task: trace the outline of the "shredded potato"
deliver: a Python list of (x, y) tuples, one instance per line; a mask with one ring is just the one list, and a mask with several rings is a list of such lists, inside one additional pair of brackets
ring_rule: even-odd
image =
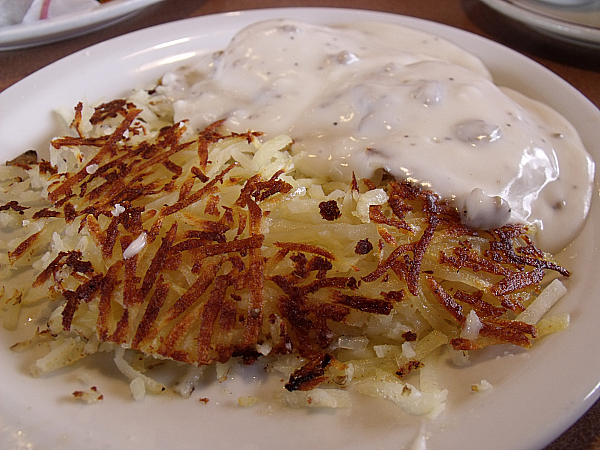
[[(537, 321), (545, 334), (565, 328), (569, 317), (541, 318), (555, 301), (551, 294), (540, 294), (548, 272), (565, 277), (570, 273), (533, 245), (526, 226), (513, 225), (490, 231), (476, 231), (463, 226), (455, 209), (432, 192), (411, 184), (386, 178), (379, 184), (354, 178), (343, 183), (307, 177), (296, 169), (289, 136), (280, 136), (262, 143), (258, 132), (222, 136), (219, 121), (195, 136), (182, 123), (170, 124), (122, 99), (90, 109), (78, 104), (71, 127), (74, 134), (52, 140), (50, 161), (14, 161), (0, 169), (3, 201), (0, 222), (11, 238), (1, 253), (1, 277), (6, 281), (1, 300), (5, 326), (14, 328), (23, 305), (51, 304), (48, 328), (54, 337), (48, 354), (36, 362), (31, 371), (37, 377), (98, 351), (114, 351), (117, 368), (129, 379), (135, 398), (168, 388), (137, 369), (126, 355), (131, 352), (189, 364), (192, 368), (173, 389), (188, 397), (207, 365), (216, 364), (218, 378), (224, 379), (234, 359), (250, 365), (263, 357), (277, 371), (289, 378), (282, 400), (292, 406), (348, 407), (351, 402), (345, 389), (357, 382), (359, 393), (391, 400), (410, 413), (436, 415), (442, 408), (448, 393), (436, 383), (432, 369), (441, 351), (455, 352), (457, 362), (471, 351), (495, 344), (514, 344), (528, 349), (538, 337)], [(420, 387), (403, 380), (412, 372), (423, 370)], [(15, 282), (26, 271), (33, 271), (31, 284)]]

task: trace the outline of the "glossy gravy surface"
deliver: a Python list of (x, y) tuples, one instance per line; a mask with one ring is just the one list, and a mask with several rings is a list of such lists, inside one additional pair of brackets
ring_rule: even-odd
[(310, 175), (350, 181), (353, 171), (358, 178), (379, 179), (384, 170), (398, 178), (417, 182), (454, 201), (465, 223), (475, 228), (493, 228), (509, 223), (528, 223), (537, 226), (536, 242), (548, 251), (558, 252), (571, 241), (580, 230), (589, 208), (594, 167), (574, 128), (555, 111), (512, 90), (495, 86), (487, 69), (475, 56), (436, 36), (397, 25), (367, 22), (335, 27), (325, 27), (288, 20), (262, 21), (238, 32), (224, 51), (209, 55), (194, 65), (165, 75), (158, 91), (173, 100), (175, 120), (190, 119), (190, 125), (198, 130), (223, 117), (227, 128), (238, 133), (248, 130), (263, 131), (269, 137), (287, 133), (295, 140), (293, 151), (301, 155), (296, 165)]

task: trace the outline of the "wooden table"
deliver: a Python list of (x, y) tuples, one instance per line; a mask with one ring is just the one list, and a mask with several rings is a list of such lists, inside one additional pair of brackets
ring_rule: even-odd
[[(418, 17), (454, 26), (489, 38), (518, 51), (546, 66), (577, 88), (600, 108), (600, 51), (562, 43), (541, 35), (516, 22), (497, 13), (477, 0), (371, 0), (367, 2), (355, 0), (302, 1), (280, 0), (230, 0), (226, 2), (217, 0), (168, 0), (150, 7), (120, 23), (91, 34), (40, 47), (4, 52), (0, 52), (0, 92), (35, 71), (65, 56), (99, 42), (133, 31), (162, 23), (190, 17), (222, 12), (248, 9), (299, 6), (322, 6), (367, 9)], [(600, 402), (598, 402), (574, 425), (547, 448), (552, 450), (565, 449), (600, 449)]]

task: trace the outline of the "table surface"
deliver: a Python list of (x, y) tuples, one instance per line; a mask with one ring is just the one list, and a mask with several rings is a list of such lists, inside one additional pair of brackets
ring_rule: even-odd
[[(90, 34), (60, 42), (32, 48), (0, 52), (0, 92), (37, 70), (65, 56), (102, 41), (133, 31), (158, 24), (195, 16), (247, 9), (299, 6), (322, 6), (367, 9), (418, 17), (453, 26), (484, 36), (522, 53), (550, 69), (575, 87), (600, 108), (600, 51), (564, 43), (542, 35), (513, 20), (503, 16), (477, 0), (419, 0), (415, 1), (383, 0), (371, 0), (367, 2), (355, 0), (302, 1), (280, 0), (167, 0), (145, 9), (124, 21)], [(575, 424), (546, 449), (552, 450), (567, 449), (600, 450), (600, 400)]]

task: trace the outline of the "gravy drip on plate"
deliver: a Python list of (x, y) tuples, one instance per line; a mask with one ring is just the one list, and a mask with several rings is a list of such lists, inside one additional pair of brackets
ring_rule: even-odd
[(386, 171), (398, 178), (412, 180), (455, 202), (465, 223), (475, 228), (494, 228), (509, 223), (528, 223), (537, 226), (536, 242), (546, 250), (556, 252), (568, 244), (580, 230), (589, 208), (594, 167), (574, 128), (555, 111), (512, 90), (495, 86), (487, 69), (476, 57), (437, 36), (391, 24), (366, 22), (337, 27), (325, 27), (288, 20), (268, 20), (241, 30), (223, 51), (205, 57), (195, 65), (165, 75), (157, 92), (172, 99), (175, 120), (190, 119), (190, 125), (198, 129), (225, 117), (225, 126), (231, 131), (259, 130), (272, 137), (282, 133), (292, 136), (299, 169), (312, 176), (349, 180), (352, 174), (376, 180)]

